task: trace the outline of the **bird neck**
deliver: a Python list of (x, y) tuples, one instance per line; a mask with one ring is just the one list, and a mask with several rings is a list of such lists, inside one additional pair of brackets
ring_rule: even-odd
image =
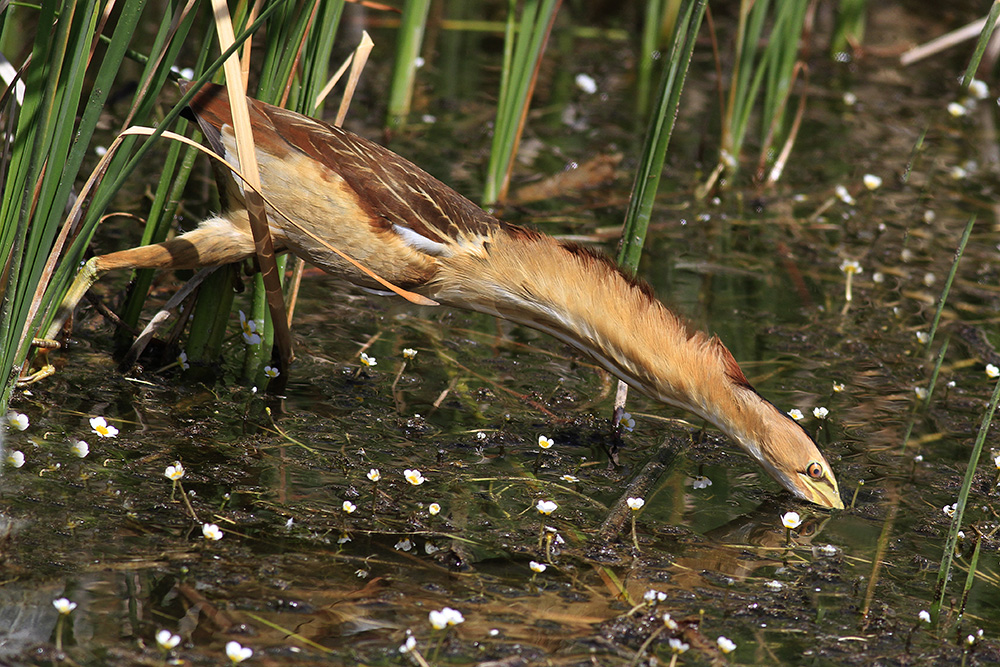
[(433, 285), (433, 297), (447, 303), (495, 315), (548, 333), (587, 354), (606, 369), (652, 398), (689, 410), (718, 426), (752, 451), (753, 434), (763, 429), (772, 407), (752, 389), (729, 350), (718, 339), (693, 329), (654, 298), (649, 288), (627, 277), (606, 258), (586, 249), (521, 229), (502, 227), (477, 250), (458, 253), (442, 262), (442, 269)]

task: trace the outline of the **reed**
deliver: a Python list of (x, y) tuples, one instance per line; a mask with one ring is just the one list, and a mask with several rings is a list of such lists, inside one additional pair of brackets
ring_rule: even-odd
[(413, 92), (420, 53), (426, 28), (426, 23), (431, 0), (407, 0), (404, 7), (397, 39), (397, 48), (392, 80), (390, 86), (387, 119), (387, 126), (392, 129), (398, 129), (403, 127), (410, 112)]

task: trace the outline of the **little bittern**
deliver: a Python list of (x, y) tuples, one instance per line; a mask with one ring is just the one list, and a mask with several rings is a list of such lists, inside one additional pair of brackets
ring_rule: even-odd
[[(621, 272), (609, 259), (586, 248), (497, 220), (432, 176), (381, 146), (339, 128), (259, 101), (248, 100), (263, 193), (269, 202), (268, 222), (276, 250), (294, 253), (330, 273), (367, 288), (384, 292), (384, 286), (329, 249), (332, 245), (392, 284), (446, 305), (483, 312), (546, 332), (584, 353), (631, 386), (660, 401), (689, 411), (718, 426), (784, 487), (800, 498), (831, 508), (843, 507), (834, 473), (805, 430), (755, 391), (721, 340), (693, 329), (654, 298), (649, 288)], [(92, 258), (64, 302), (56, 326), (63, 321), (92, 283), (107, 270), (125, 268), (195, 268), (236, 262), (254, 256), (254, 245), (241, 193), (234, 181), (228, 185), (230, 209), (173, 240)], [(212, 148), (238, 166), (230, 109), (224, 88), (206, 84), (189, 105)]]

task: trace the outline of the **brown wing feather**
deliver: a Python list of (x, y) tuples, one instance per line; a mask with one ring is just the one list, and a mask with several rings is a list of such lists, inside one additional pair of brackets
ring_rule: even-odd
[[(248, 99), (256, 147), (279, 158), (294, 150), (307, 156), (340, 175), (356, 193), (358, 203), (367, 209), (372, 221), (384, 230), (391, 224), (402, 225), (435, 242), (448, 244), (467, 236), (486, 236), (501, 223), (464, 197), (415, 165), (377, 144), (345, 130), (257, 100)], [(214, 84), (206, 84), (189, 104), (214, 148), (221, 149), (219, 136), (222, 126), (233, 124), (225, 88)]]

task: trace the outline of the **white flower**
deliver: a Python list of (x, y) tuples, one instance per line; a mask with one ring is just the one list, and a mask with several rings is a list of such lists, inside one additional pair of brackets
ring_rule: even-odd
[(846, 386), (842, 383), (834, 382), (832, 386), (832, 388), (835, 393), (839, 393), (844, 391), (845, 387)]
[(404, 476), (409, 483), (413, 485), (420, 485), (426, 481), (426, 478), (421, 474), (419, 470), (413, 469), (405, 469), (404, 472)]
[(381, 477), (379, 469), (371, 468), (367, 475), (368, 479), (373, 482), (378, 482)]
[(222, 540), (223, 533), (216, 524), (205, 523), (202, 527), (203, 536), (207, 539), (214, 541)]
[[(190, 366), (186, 352), (182, 351), (177, 357), (177, 362), (183, 370), (189, 370)], [(165, 630), (163, 632), (169, 632)]]
[(543, 449), (549, 449), (554, 445), (554, 441), (550, 438), (544, 435), (538, 435), (538, 446)]
[(732, 652), (736, 649), (737, 645), (732, 641), (724, 636), (719, 636), (717, 640), (717, 644), (719, 648), (724, 654), (728, 654)]
[(796, 408), (792, 408), (794, 409), (789, 410), (787, 414), (793, 419), (797, 421), (803, 420), (804, 416), (800, 409)]
[(882, 184), (882, 179), (876, 175), (870, 174), (865, 174), (863, 177), (863, 182), (865, 186), (868, 190), (875, 190), (879, 188)]
[(576, 74), (575, 81), (578, 88), (587, 94), (594, 94), (597, 90), (597, 84), (594, 78), (584, 73)]
[(929, 333), (921, 331), (916, 331), (915, 335), (919, 343), (923, 344), (927, 344), (930, 339)]
[(433, 516), (439, 514), (441, 510), (441, 507), (439, 503), (433, 502), (428, 507), (428, 512)]
[(813, 409), (813, 416), (817, 419), (826, 419), (829, 414), (829, 410), (825, 407), (820, 406)]
[(377, 361), (375, 357), (370, 356), (366, 353), (362, 352), (360, 356), (360, 360), (362, 364), (368, 367), (373, 367), (377, 365)]
[(399, 651), (402, 655), (410, 652), (414, 650), (416, 646), (416, 641), (414, 636), (409, 635), (405, 641), (404, 644), (399, 647)]
[(968, 88), (969, 94), (974, 98), (978, 100), (986, 99), (989, 95), (989, 89), (986, 83), (977, 79), (973, 79)]
[(632, 432), (635, 426), (635, 421), (629, 412), (623, 412), (620, 419), (619, 424), (625, 431)]
[(226, 654), (234, 665), (249, 659), (253, 654), (253, 650), (248, 647), (244, 647), (239, 643), (235, 641), (231, 641), (226, 644)]
[(429, 614), (429, 621), (434, 629), (440, 630), (448, 626), (455, 626), (465, 621), (464, 616), (458, 611), (449, 607), (446, 607), (439, 611), (431, 611)]
[(665, 627), (670, 630), (673, 631), (677, 630), (679, 626), (672, 618), (670, 613), (664, 613), (663, 618), (663, 622)]
[(531, 570), (537, 573), (542, 573), (547, 569), (547, 565), (545, 564), (534, 561), (530, 561), (529, 566)]
[(557, 504), (552, 501), (543, 500), (539, 500), (536, 505), (538, 512), (544, 515), (549, 515), (557, 509)]
[(181, 642), (181, 637), (170, 632), (170, 630), (162, 629), (156, 634), (156, 639), (157, 643), (163, 650), (168, 651), (176, 647)]
[(921, 387), (914, 387), (914, 391), (918, 399), (923, 400), (927, 399), (928, 393), (928, 389)]
[(998, 455), (994, 457), (994, 462), (997, 468), (1000, 469), (1000, 455)]
[(965, 179), (968, 175), (968, 171), (964, 168), (956, 165), (950, 168), (949, 174), (953, 180), (961, 180)]
[(764, 584), (773, 591), (780, 591), (785, 585), (781, 582), (776, 580), (772, 580)]
[(102, 438), (106, 437), (111, 438), (116, 437), (119, 432), (117, 428), (107, 423), (104, 417), (94, 417), (89, 420), (92, 428), (97, 435)]
[(25, 461), (25, 456), (22, 451), (18, 450), (13, 450), (8, 453), (7, 458), (7, 462), (15, 468), (20, 468), (24, 465)]
[(413, 543), (408, 538), (404, 538), (396, 543), (394, 546), (395, 549), (406, 552), (410, 551), (413, 547)]
[(699, 476), (692, 479), (691, 485), (694, 490), (699, 490), (704, 489), (709, 487), (713, 484), (712, 480), (705, 476)]
[(854, 106), (857, 102), (857, 96), (852, 92), (845, 92), (842, 97), (843, 103), (847, 106)]
[(164, 472), (164, 476), (173, 481), (178, 481), (185, 475), (185, 471), (181, 463), (178, 460), (175, 464), (167, 467)]
[(82, 440), (76, 440), (71, 446), (71, 450), (77, 457), (81, 458), (85, 458), (89, 453), (89, 446), (87, 442)]
[(342, 505), (343, 511), (349, 514), (354, 512), (358, 508), (355, 504), (348, 500), (345, 500)]
[(831, 557), (836, 555), (838, 552), (838, 548), (830, 544), (828, 544), (819, 548), (820, 554)]
[(985, 372), (988, 378), (994, 379), (1000, 377), (1000, 369), (995, 364), (990, 363), (986, 365)]
[(53, 605), (61, 615), (67, 615), (73, 611), (77, 607), (77, 603), (71, 601), (64, 597), (53, 600)]
[(241, 325), (243, 338), (248, 345), (255, 345), (261, 343), (261, 337), (257, 331), (257, 324), (255, 320), (247, 318), (246, 314), (240, 309), (239, 314)]
[(640, 509), (644, 506), (645, 502), (643, 498), (633, 497), (629, 497), (626, 501), (629, 508), (634, 511), (638, 511)]
[(928, 271), (923, 277), (922, 281), (924, 285), (929, 287), (933, 285), (936, 281), (936, 277), (934, 273)]
[(667, 641), (672, 651), (679, 654), (686, 652), (690, 648), (688, 644), (684, 642), (677, 638), (671, 638)]
[(921, 610), (918, 615), (919, 620), (926, 623), (931, 623), (932, 619), (930, 613), (926, 610)]
[(842, 185), (838, 184), (835, 188), (835, 193), (838, 198), (844, 203), (850, 205), (855, 204), (855, 200), (850, 194), (848, 190)]
[(27, 429), (29, 425), (29, 419), (25, 414), (14, 411), (10, 411), (7, 416), (7, 420), (10, 427), (18, 431), (23, 431)]
[(560, 479), (566, 482), (571, 483), (575, 483), (579, 482), (579, 478), (569, 474), (565, 474), (560, 477)]
[(272, 379), (277, 377), (280, 375), (280, 371), (278, 369), (268, 365), (264, 367), (264, 372), (265, 376)]
[(781, 519), (783, 526), (787, 529), (794, 529), (800, 526), (802, 522), (800, 516), (797, 512), (791, 511), (782, 515)]
[(407, 359), (412, 359), (418, 354), (418, 350), (411, 348), (404, 348), (402, 351), (402, 355)]
[(948, 113), (954, 117), (960, 117), (966, 115), (967, 111), (966, 107), (958, 102), (952, 102), (947, 105), (947, 109)]
[(945, 515), (949, 517), (954, 517), (957, 510), (957, 503), (949, 505), (945, 505), (942, 509)]
[(971, 634), (969, 634), (966, 639), (967, 644), (970, 646), (974, 644), (976, 640), (976, 636)]

